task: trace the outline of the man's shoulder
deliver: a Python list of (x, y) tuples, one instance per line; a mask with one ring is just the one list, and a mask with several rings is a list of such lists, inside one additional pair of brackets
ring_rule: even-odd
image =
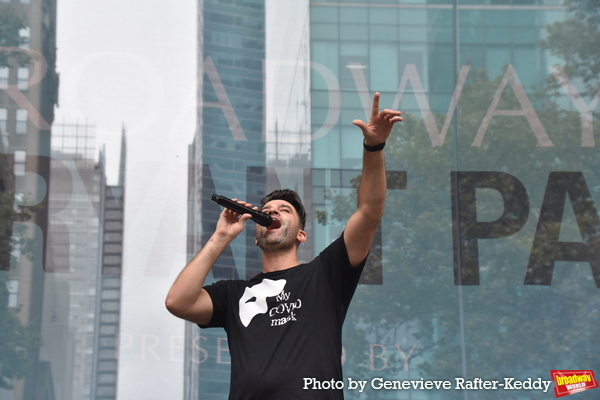
[(214, 282), (205, 286), (205, 289), (213, 288), (217, 289), (226, 290), (247, 287), (245, 286), (249, 286), (250, 280), (242, 279), (222, 279)]
[[(216, 281), (208, 286), (216, 286), (224, 288), (240, 288), (251, 287), (255, 285), (259, 284), (265, 280), (276, 280), (278, 276), (273, 273), (263, 273), (261, 272), (249, 279), (224, 279)], [(277, 271), (279, 275), (283, 275), (287, 272), (292, 268), (284, 270)], [(295, 267), (299, 267), (305, 264), (301, 264)]]
[(346, 245), (344, 239), (344, 231), (339, 236), (325, 247), (319, 254), (315, 259), (326, 257), (329, 253), (337, 254), (347, 252)]

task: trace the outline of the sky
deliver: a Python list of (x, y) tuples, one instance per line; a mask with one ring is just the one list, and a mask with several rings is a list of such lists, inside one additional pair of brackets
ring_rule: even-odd
[(181, 398), (183, 391), (183, 353), (181, 349), (184, 323), (167, 313), (163, 301), (171, 284), (185, 264), (187, 179), (187, 152), (195, 131), (196, 101), (196, 2), (192, 0), (132, 0), (124, 1), (58, 0), (57, 31), (57, 70), (60, 75), (59, 102), (55, 122), (62, 123), (84, 122), (96, 126), (98, 147), (105, 145), (109, 184), (116, 184), (122, 126), (126, 128), (127, 146), (123, 293), (121, 315), (121, 349), (119, 362), (118, 399), (151, 399)]

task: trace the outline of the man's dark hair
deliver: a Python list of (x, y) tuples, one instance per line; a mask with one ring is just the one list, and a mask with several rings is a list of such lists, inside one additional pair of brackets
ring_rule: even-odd
[(263, 197), (260, 203), (262, 208), (267, 203), (273, 200), (283, 200), (288, 202), (294, 207), (300, 218), (301, 224), (301, 228), (303, 231), (305, 226), (306, 220), (306, 213), (304, 207), (300, 198), (298, 194), (294, 191), (290, 189), (279, 189), (275, 190)]

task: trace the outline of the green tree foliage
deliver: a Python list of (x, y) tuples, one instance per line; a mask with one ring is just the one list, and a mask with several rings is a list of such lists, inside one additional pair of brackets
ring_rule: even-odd
[(0, 307), (0, 332), (2, 336), (0, 343), (0, 388), (12, 389), (11, 380), (23, 378), (31, 366), (27, 358), (28, 351), (40, 345), (39, 335), (35, 334), (31, 329), (21, 323), (17, 315), (18, 309), (10, 308), (7, 307), (9, 294), (7, 288), (7, 274), (0, 271), (0, 301), (2, 305)]
[[(10, 48), (11, 47), (18, 47), (27, 43), (27, 39), (20, 35), (20, 30), (26, 28), (26, 22), (25, 18), (18, 16), (12, 7), (8, 6), (0, 7), (0, 47)], [(0, 67), (12, 66), (13, 62), (19, 65), (25, 65), (28, 61), (28, 57), (22, 52), (6, 50), (2, 50), (0, 53)]]
[(547, 27), (549, 37), (541, 43), (546, 47), (550, 49), (552, 54), (564, 60), (564, 70), (570, 78), (578, 77), (583, 80), (586, 90), (582, 95), (594, 96), (600, 89), (600, 0), (571, 0), (566, 3), (570, 6), (571, 16), (564, 21), (557, 22)]
[(21, 249), (21, 256), (28, 256), (30, 244), (26, 238), (23, 225), (13, 223), (29, 220), (35, 210), (29, 207), (17, 207), (13, 206), (15, 193), (11, 190), (6, 190), (9, 181), (14, 179), (9, 163), (10, 158), (4, 154), (0, 154), (0, 339), (0, 388), (11, 389), (11, 380), (23, 378), (31, 366), (28, 361), (28, 351), (41, 345), (39, 334), (20, 322), (18, 315), (19, 307), (8, 307), (9, 297), (8, 284), (10, 267), (17, 264), (13, 259), (11, 249), (14, 245)]
[[(7, 155), (0, 141), (0, 339), (0, 388), (8, 389), (12, 388), (11, 381), (23, 378), (31, 366), (28, 357), (28, 352), (40, 346), (41, 342), (39, 334), (21, 322), (18, 315), (20, 307), (8, 307), (9, 297), (8, 285), (9, 281), (9, 270), (17, 265), (11, 251), (14, 246), (20, 248), (21, 257), (28, 257), (31, 253), (32, 243), (26, 237), (24, 225), (14, 223), (30, 220), (36, 209), (32, 207), (26, 207), (14, 206), (15, 191), (9, 189), (14, 179), (11, 165), (12, 157)], [(26, 19), (18, 15), (11, 6), (0, 6), (0, 48), (0, 67), (9, 67), (26, 64), (31, 60), (24, 52), (10, 50), (27, 43), (27, 39), (21, 36), (20, 31), (27, 27)]]

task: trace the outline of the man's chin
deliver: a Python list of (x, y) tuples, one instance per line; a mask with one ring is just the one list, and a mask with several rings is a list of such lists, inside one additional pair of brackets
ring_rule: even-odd
[(290, 249), (294, 247), (294, 244), (291, 244), (278, 241), (258, 240), (258, 246), (263, 252), (268, 253), (272, 253), (285, 251)]

